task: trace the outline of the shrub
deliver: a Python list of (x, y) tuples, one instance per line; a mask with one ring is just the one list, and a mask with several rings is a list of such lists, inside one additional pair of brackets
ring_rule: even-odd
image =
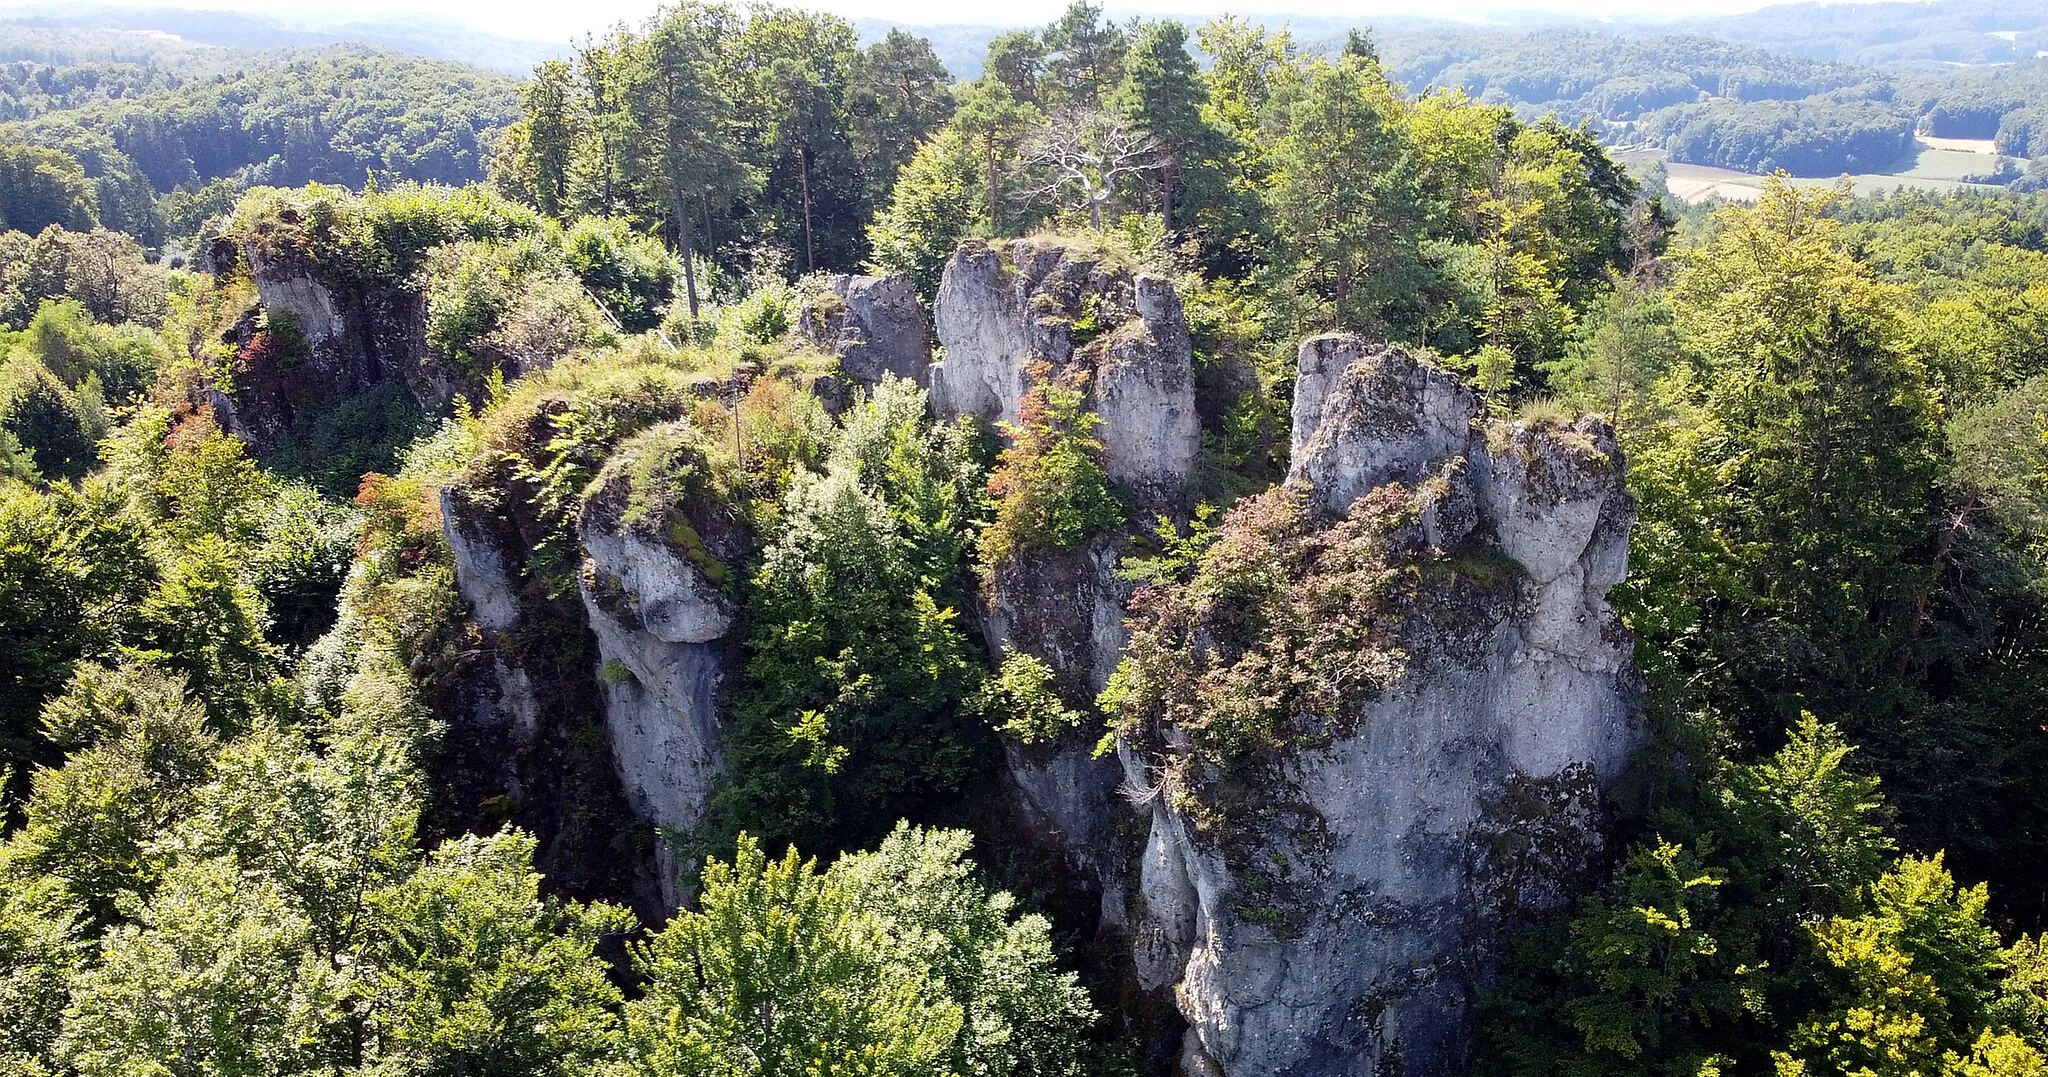
[[(1131, 639), (1124, 658), (1099, 701), (1120, 732), (1164, 766), (1167, 792), (1205, 834), (1222, 833), (1245, 797), (1273, 797), (1285, 781), (1278, 773), (1252, 778), (1249, 773), (1294, 748), (1325, 743), (1355, 719), (1358, 702), (1400, 676), (1406, 652), (1385, 628), (1418, 577), (1413, 559), (1398, 546), (1395, 536), (1416, 517), (1408, 491), (1390, 485), (1358, 501), (1348, 518), (1325, 527), (1305, 493), (1282, 486), (1237, 503), (1183, 579), (1160, 578), (1139, 590), (1131, 602)], [(1184, 747), (1169, 747), (1161, 733), (1169, 724), (1187, 735)]]
[(752, 582), (744, 689), (735, 701), (729, 752), (734, 778), (719, 798), (729, 821), (783, 842), (803, 839), (814, 847), (850, 848), (879, 836), (891, 822), (959, 789), (972, 770), (980, 740), (960, 704), (974, 687), (975, 665), (953, 609), (939, 606), (882, 497), (862, 486), (854, 469), (839, 461), (824, 477), (801, 471), (784, 500), (780, 528)]
[(846, 848), (871, 840), (902, 815), (957, 794), (993, 738), (961, 706), (981, 675), (972, 647), (947, 601), (978, 513), (978, 474), (963, 427), (929, 423), (923, 392), (908, 382), (890, 381), (849, 411), (822, 475), (796, 470), (748, 601), (747, 665), (729, 749), (734, 780), (720, 796), (729, 824), (782, 840), (804, 839)]
[(268, 259), (304, 258), (332, 279), (365, 287), (397, 287), (417, 271), (434, 248), (463, 240), (509, 241), (540, 231), (540, 219), (535, 211), (512, 202), (481, 185), (458, 187), (412, 184), (354, 194), (342, 188), (315, 183), (299, 189), (255, 188), (246, 194), (223, 229), (223, 236), (246, 244)]
[(1032, 386), (1020, 403), (1017, 423), (1002, 425), (1010, 443), (1000, 453), (988, 487), (996, 502), (995, 520), (981, 535), (980, 559), (985, 579), (1010, 558), (1033, 549), (1070, 549), (1122, 525), (1126, 507), (1112, 490), (1102, 461), (1103, 445), (1093, 434), (1101, 419), (1085, 408), (1087, 372), (1073, 369), (1055, 376), (1049, 364), (1035, 361), (1026, 372)]
[(793, 323), (792, 299), (787, 289), (779, 286), (768, 286), (756, 290), (743, 301), (731, 309), (728, 315), (728, 327), (737, 344), (767, 345), (777, 342), (788, 334)]
[(0, 430), (12, 436), (33, 460), (37, 471), (46, 478), (73, 480), (83, 477), (96, 461), (96, 444), (107, 428), (106, 418), (94, 400), (72, 392), (63, 382), (31, 358), (22, 356), (0, 364)]
[(559, 264), (554, 253), (530, 236), (515, 242), (462, 241), (435, 249), (427, 258), (419, 281), (427, 306), (427, 343), (477, 376), (508, 358), (527, 368), (546, 365), (596, 335), (595, 318), (580, 290)]
[(97, 324), (81, 302), (70, 299), (49, 299), (42, 302), (26, 329), (14, 342), (14, 350), (34, 358), (75, 390), (92, 379), (109, 402), (128, 402), (150, 386), (159, 365), (167, 356), (160, 337), (141, 326), (129, 324), (110, 326)]
[(995, 677), (986, 682), (968, 701), (969, 709), (1007, 735), (1027, 745), (1050, 743), (1081, 726), (1082, 714), (1066, 705), (1054, 686), (1055, 673), (1043, 660), (1024, 652), (1015, 652), (1005, 657)]
[[(973, 879), (967, 833), (896, 827), (877, 851), (842, 858), (825, 872), (790, 849), (780, 860), (768, 860), (755, 840), (741, 835), (732, 861), (711, 860), (698, 910), (682, 912), (646, 944), (634, 947), (635, 967), (647, 981), (646, 995), (626, 1005), (622, 1075), (729, 1072), (732, 1058), (744, 1057), (755, 1072), (845, 1072), (1013, 1074), (1077, 1074), (1094, 1009), (1073, 975), (1055, 970), (1049, 924), (1039, 915), (1018, 916), (1011, 895), (989, 892)], [(759, 1023), (756, 1014), (773, 1011), (776, 1021)]]
[(611, 218), (587, 217), (578, 220), (564, 232), (561, 245), (566, 263), (589, 291), (597, 297), (628, 332), (647, 331), (660, 323), (663, 309), (673, 296), (677, 270), (673, 260), (657, 239), (634, 232), (626, 222)]

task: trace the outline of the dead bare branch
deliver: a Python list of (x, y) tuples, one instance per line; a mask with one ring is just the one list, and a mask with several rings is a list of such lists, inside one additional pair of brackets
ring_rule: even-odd
[(1050, 118), (1026, 140), (1022, 154), (1027, 173), (1036, 172), (1044, 179), (1017, 192), (1026, 199), (1051, 198), (1072, 208), (1087, 208), (1093, 229), (1103, 228), (1103, 209), (1113, 202), (1123, 181), (1146, 171), (1162, 167), (1163, 159), (1155, 139), (1131, 127), (1120, 117), (1104, 110), (1068, 111)]

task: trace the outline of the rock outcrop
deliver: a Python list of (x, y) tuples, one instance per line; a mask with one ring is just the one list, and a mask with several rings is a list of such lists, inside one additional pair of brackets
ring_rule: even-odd
[(1026, 391), (1032, 362), (1044, 362), (1056, 373), (1079, 368), (1089, 373), (1089, 405), (1103, 420), (1098, 429), (1111, 477), (1146, 496), (1176, 496), (1193, 469), (1201, 434), (1192, 371), (1192, 348), (1180, 299), (1171, 282), (1118, 264), (1112, 257), (1062, 242), (1032, 238), (992, 244), (973, 241), (963, 244), (946, 266), (938, 292), (936, 324), (944, 359), (930, 371), (934, 412), (1013, 422)]
[(812, 345), (839, 358), (841, 373), (854, 383), (870, 389), (888, 375), (911, 380), (922, 386), (928, 385), (932, 346), (930, 325), (910, 279), (900, 273), (876, 277), (839, 274), (807, 279), (802, 287), (797, 329)]
[[(1028, 553), (997, 571), (989, 589), (989, 604), (983, 615), (983, 636), (994, 661), (1014, 651), (1034, 655), (1059, 675), (1065, 696), (1083, 705), (1103, 689), (1116, 665), (1127, 638), (1123, 618), (1133, 584), (1118, 575), (1119, 559), (1115, 543), (1104, 539), (1079, 550)], [(1094, 726), (1049, 745), (1029, 747), (1005, 743), (1005, 768), (1026, 824), (1041, 843), (1058, 852), (1065, 862), (1064, 881), (1069, 902), (1092, 904), (1095, 931), (1116, 937), (1127, 933), (1128, 858), (1115, 828), (1122, 813), (1113, 808), (1122, 773), (1114, 760), (1097, 758), (1093, 748), (1100, 729)]]
[[(1130, 954), (1096, 970), (1117, 988), (1123, 1018), (1167, 1045), (1179, 1020), (1182, 1074), (1378, 1077), (1458, 1072), (1468, 1054), (1471, 1008), (1515, 929), (1568, 901), (1603, 860), (1606, 794), (1641, 740), (1630, 639), (1605, 599), (1624, 574), (1633, 509), (1618, 445), (1602, 422), (1493, 421), (1455, 376), (1390, 345), (1333, 334), (1302, 345), (1294, 391), (1288, 495), (1309, 543), (1336, 534), (1401, 590), (1359, 619), (1363, 675), (1288, 724), (1249, 779), (1202, 755), (1202, 731), (1170, 719), (1121, 739), (1115, 759), (1095, 759), (1096, 726), (1047, 744), (1007, 745), (1000, 779), (1015, 803), (994, 825), (1016, 825), (1031, 863), (1058, 861), (1043, 884), (1072, 927), (1096, 932), (1095, 956)], [(699, 824), (720, 768), (718, 695), (735, 616), (724, 574), (747, 563), (750, 540), (717, 504), (666, 483), (703, 470), (653, 453), (690, 451), (679, 403), (652, 428), (614, 447), (567, 515), (541, 520), (533, 463), (469, 477), (443, 495), (445, 529), (491, 681), (465, 725), (504, 747), (496, 788), (542, 838), (544, 866), (594, 880), (643, 824), (680, 834)], [(946, 268), (934, 319), (944, 358), (927, 369), (935, 414), (1014, 420), (1039, 362), (1056, 373), (1084, 371), (1110, 471), (1147, 512), (1181, 510), (1200, 435), (1187, 325), (1172, 285), (1072, 245), (1042, 239), (965, 244)], [(979, 623), (992, 658), (1029, 652), (1051, 667), (1069, 704), (1083, 708), (1146, 643), (1143, 599), (1133, 621), (1119, 533), (1067, 550), (1027, 550), (988, 577)], [(927, 342), (914, 298), (886, 278), (835, 278), (801, 315), (801, 329), (855, 380), (919, 376)], [(665, 843), (634, 849), (651, 902), (672, 909), (682, 896)], [(1197, 669), (1219, 645), (1198, 633), (1176, 656)], [(548, 444), (544, 406), (518, 444)], [(606, 833), (586, 822), (616, 805), (623, 824)], [(328, 300), (311, 291), (291, 299), (315, 318)]]
[(628, 901), (644, 916), (664, 915), (666, 882), (656, 874), (654, 853), (632, 828), (633, 807), (603, 746), (609, 740), (596, 677), (591, 674), (592, 635), (574, 598), (559, 600), (535, 571), (532, 520), (517, 510), (530, 490), (502, 484), (495, 474), (477, 485), (452, 484), (439, 492), (442, 530), (451, 554), (454, 581), (468, 615), (470, 639), (445, 689), (452, 695), (444, 746), (432, 765), (438, 825), (487, 832), (509, 821), (537, 837), (536, 863), (558, 890), (571, 896)]
[[(732, 628), (737, 609), (710, 576), (725, 571), (718, 555), (737, 560), (739, 539), (733, 527), (694, 527), (682, 519), (629, 521), (630, 478), (616, 464), (600, 476), (595, 493), (586, 501), (575, 530), (583, 553), (578, 592), (597, 643), (598, 670), (613, 765), (636, 817), (674, 835), (686, 835), (701, 821), (723, 763), (719, 742), (718, 691), (726, 666), (718, 644)], [(673, 842), (657, 841), (654, 852), (665, 905), (673, 909), (681, 904), (682, 865), (676, 861)]]
[(233, 332), (238, 361), (231, 393), (209, 385), (206, 396), (222, 426), (263, 452), (283, 444), (296, 428), (341, 403), (384, 389), (430, 409), (443, 405), (459, 389), (454, 374), (431, 360), (425, 341), (425, 308), (417, 293), (404, 288), (368, 289), (331, 283), (297, 250), (269, 251), (254, 243), (240, 247), (224, 241), (212, 258), (218, 263), (246, 265), (263, 317), (258, 323), (254, 309)]
[(1134, 960), (1145, 986), (1171, 985), (1190, 1029), (1183, 1041), (1183, 1072), (1323, 1077), (1460, 1072), (1468, 1049), (1470, 1008), (1515, 927), (1566, 902), (1600, 858), (1604, 794), (1641, 740), (1630, 638), (1604, 599), (1623, 577), (1634, 502), (1623, 486), (1623, 458), (1606, 424), (1588, 418), (1570, 426), (1482, 421), (1480, 403), (1453, 376), (1394, 347), (1333, 335), (1301, 347), (1290, 482), (1334, 518), (1379, 487), (1403, 523), (1396, 538), (1438, 575), (1492, 582), (1439, 587), (1424, 579), (1387, 633), (1399, 644), (1400, 672), (1389, 686), (1342, 701), (1338, 713), (1295, 718), (1323, 731), (1276, 762), (1267, 818), (1220, 842), (1159, 786), (1164, 754), (1184, 749), (1188, 738), (1169, 727), (1155, 743), (1121, 745), (1131, 796), (1150, 799)]
[[(1170, 282), (1130, 269), (1102, 251), (1035, 237), (999, 243), (965, 242), (949, 262), (940, 283), (935, 319), (944, 359), (931, 370), (931, 407), (937, 415), (1015, 421), (1036, 363), (1044, 363), (1051, 376), (1082, 372), (1088, 376), (1087, 406), (1098, 415), (1107, 471), (1149, 508), (1175, 508), (1193, 468), (1200, 437), (1190, 339), (1179, 297)], [(1021, 650), (1046, 662), (1071, 703), (1086, 708), (1114, 671), (1127, 638), (1122, 617), (1133, 585), (1119, 575), (1119, 541), (1106, 537), (1079, 549), (1027, 552), (995, 571), (987, 589), (983, 633), (993, 660)], [(1080, 923), (1114, 939), (1126, 936), (1131, 861), (1136, 848), (1119, 832), (1116, 790), (1122, 776), (1114, 760), (1095, 758), (1096, 731), (1084, 730), (1051, 745), (1005, 747), (1006, 773), (1030, 837), (1063, 859), (1062, 896), (1070, 908), (1091, 910)]]

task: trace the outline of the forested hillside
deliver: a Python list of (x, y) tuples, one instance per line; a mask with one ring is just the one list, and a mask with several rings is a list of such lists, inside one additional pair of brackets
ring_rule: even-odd
[(954, 81), (927, 40), (801, 10), (690, 5), (589, 40), (522, 83), (354, 47), (250, 58), (0, 67), (21, 118), (0, 152), (0, 1070), (31, 1075), (1084, 1075), (1711, 1074), (2039, 1077), (2048, 1049), (2048, 194), (1854, 196), (1775, 177), (1756, 202), (1678, 217), (1610, 157), (1593, 127), (1519, 112), (1500, 95), (1634, 111), (1721, 108), (1630, 81), (1640, 60), (1731, 107), (1796, 109), (1863, 85), (1859, 69), (1666, 40), (1617, 44), (1581, 76), (1561, 59), (1593, 39), (1510, 39), (1547, 65), (1446, 51), (1426, 93), (1363, 31), (1324, 53), (1250, 20), (1113, 22), (1083, 2), (1046, 27), (997, 36), (976, 79)]
[(1388, 35), (1385, 52), (1395, 73), (1413, 92), (1432, 87), (1457, 88), (1487, 101), (1513, 105), (1525, 117), (1552, 112), (1572, 122), (1591, 121), (1612, 144), (1649, 144), (1667, 149), (1674, 161), (1763, 173), (1784, 169), (1797, 176), (1819, 177), (1886, 171), (1911, 156), (1915, 132), (1946, 138), (1997, 139), (1999, 153), (2021, 159), (2039, 156), (2040, 104), (2048, 85), (2042, 60), (1950, 67), (1877, 67), (1803, 59), (1797, 50), (1769, 51), (1696, 35), (1633, 37), (1589, 30), (1485, 31), (1445, 29), (1431, 32), (1407, 31)]
[(496, 132), (517, 117), (517, 82), (468, 67), (350, 45), (286, 53), (182, 47), (160, 48), (130, 59), (76, 61), (93, 52), (90, 35), (70, 34), (55, 43), (68, 50), (44, 60), (16, 59), (0, 65), (0, 151), (20, 170), (15, 187), (46, 205), (90, 202), (89, 213), (16, 210), (7, 226), (32, 233), (46, 224), (104, 223), (150, 245), (190, 237), (207, 215), (220, 213), (246, 186), (316, 182), (361, 184), (371, 174), (383, 180), (459, 183), (480, 178)]
[[(1776, 52), (1816, 59), (1871, 65), (1999, 64), (2031, 59), (2048, 46), (2048, 14), (2029, 0), (1959, 0), (1947, 3), (1901, 6), (1867, 3), (1780, 3), (1741, 15), (1677, 20), (1685, 29)], [(1652, 18), (1639, 24), (1665, 33), (1668, 20)]]

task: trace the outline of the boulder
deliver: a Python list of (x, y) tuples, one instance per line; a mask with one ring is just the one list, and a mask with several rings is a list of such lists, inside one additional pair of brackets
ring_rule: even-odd
[(928, 385), (931, 356), (931, 334), (928, 320), (910, 279), (906, 275), (858, 276), (841, 274), (812, 278), (804, 283), (797, 321), (799, 331), (812, 345), (839, 358), (841, 372), (855, 384), (871, 389), (889, 375)]

